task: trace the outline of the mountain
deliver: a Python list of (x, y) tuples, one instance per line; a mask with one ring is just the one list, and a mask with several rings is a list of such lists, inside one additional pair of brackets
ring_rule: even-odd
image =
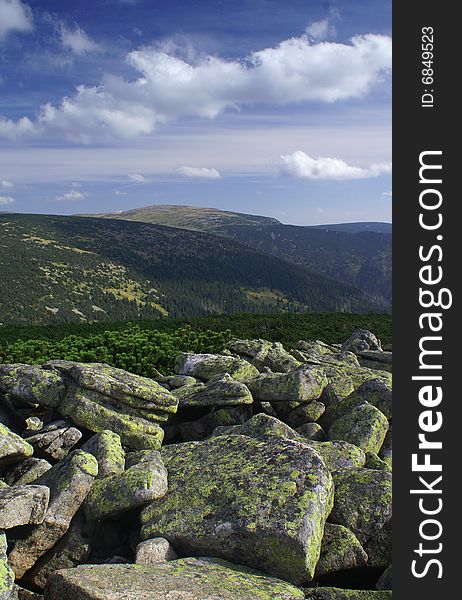
[(213, 208), (204, 208), (182, 205), (152, 205), (147, 207), (112, 213), (105, 213), (97, 215), (81, 215), (84, 216), (139, 221), (204, 232), (213, 231), (223, 226), (232, 225), (262, 225), (281, 224), (278, 220), (273, 218), (221, 210)]
[(392, 224), (385, 222), (351, 222), (349, 223), (345, 223), (329, 224), (312, 226), (310, 227), (332, 231), (338, 231), (350, 233), (368, 232), (392, 234)]
[(391, 270), (392, 246), (391, 225), (386, 223), (351, 223), (317, 226), (302, 226), (286, 225), (272, 218), (208, 209), (185, 206), (165, 205), (154, 205), (124, 212), (97, 216), (108, 218), (148, 222), (210, 232), (220, 236), (230, 238), (253, 249), (307, 268), (318, 273), (359, 288), (389, 309), (391, 308)]
[(233, 240), (207, 233), (132, 221), (68, 216), (1, 214), (0, 219), (0, 322), (4, 324), (36, 324), (66, 322), (109, 321), (166, 316), (188, 316), (240, 312), (251, 312), (310, 311), (387, 312), (384, 304), (373, 300), (355, 287), (311, 271), (305, 267), (291, 264), (279, 258), (258, 252)]

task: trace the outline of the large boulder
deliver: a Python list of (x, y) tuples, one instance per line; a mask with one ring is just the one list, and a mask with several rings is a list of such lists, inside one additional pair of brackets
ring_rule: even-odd
[(329, 517), (331, 522), (345, 526), (353, 532), (362, 544), (377, 534), (385, 524), (390, 520), (392, 512), (392, 475), (386, 471), (360, 468), (350, 468), (336, 473), (335, 482), (335, 494), (334, 507)]
[(32, 483), (51, 468), (52, 466), (49, 462), (43, 459), (39, 459), (34, 457), (31, 457), (24, 460), (13, 467), (5, 474), (4, 479), (7, 485), (13, 486), (14, 485), (27, 485)]
[(265, 402), (307, 402), (318, 399), (321, 395), (328, 382), (323, 369), (302, 365), (303, 366), (288, 373), (264, 373), (253, 379), (248, 381), (247, 384), (254, 398), (257, 400)]
[(104, 430), (93, 436), (82, 445), (82, 450), (91, 454), (97, 459), (98, 465), (98, 480), (113, 475), (119, 475), (123, 473), (125, 469), (125, 452), (122, 445), (120, 436), (112, 431), (108, 430)]
[(61, 414), (71, 420), (76, 424), (93, 432), (98, 433), (108, 429), (118, 434), (124, 444), (135, 449), (158, 449), (162, 445), (163, 431), (159, 425), (135, 414), (128, 414), (121, 405), (117, 405), (107, 397), (95, 391), (87, 390), (71, 385), (60, 407)]
[(370, 331), (362, 329), (358, 329), (342, 344), (342, 351), (348, 351), (357, 353), (369, 350), (374, 350), (381, 351), (382, 349), (380, 340)]
[(368, 557), (355, 535), (348, 529), (340, 525), (326, 523), (324, 535), (322, 542), (321, 553), (319, 561), (316, 567), (316, 577), (320, 577), (326, 575), (330, 575), (337, 572), (361, 567), (367, 564)]
[(253, 400), (251, 393), (246, 385), (238, 381), (233, 380), (230, 374), (216, 375), (205, 384), (201, 383), (183, 386), (173, 391), (173, 395), (178, 399), (180, 408), (188, 406), (225, 406), (245, 404), (251, 404)]
[(33, 455), (33, 447), (22, 438), (0, 422), (0, 468), (16, 463)]
[(330, 440), (343, 440), (351, 443), (359, 447), (366, 452), (377, 454), (380, 450), (385, 439), (389, 426), (388, 421), (384, 414), (374, 406), (365, 402), (355, 408), (349, 413), (336, 420), (329, 429), (328, 435)]
[(50, 492), (49, 488), (43, 485), (26, 485), (0, 489), (0, 530), (13, 528), (18, 526), (38, 524), (42, 523), (45, 517), (50, 497)]
[(177, 409), (177, 401), (167, 390), (154, 380), (144, 377), (101, 363), (80, 363), (68, 361), (55, 361), (46, 362), (44, 367), (56, 370), (70, 378), (80, 387), (89, 390), (95, 391), (107, 397), (117, 400), (128, 409), (132, 408), (145, 411), (175, 413)]
[(262, 574), (221, 560), (204, 558), (186, 558), (174, 561), (148, 565), (87, 565), (54, 573), (48, 582), (45, 593), (46, 600), (124, 600), (131, 598), (138, 600), (164, 600), (168, 598), (190, 600), (252, 600), (303, 600), (304, 595), (303, 591), (286, 582)]
[(159, 452), (155, 452), (146, 460), (142, 461), (127, 469), (124, 473), (110, 476), (95, 482), (84, 503), (85, 514), (87, 519), (95, 521), (115, 516), (127, 511), (144, 505), (165, 495), (167, 491), (167, 472)]
[(65, 393), (65, 386), (63, 378), (59, 373), (46, 370), (41, 367), (36, 365), (16, 364), (4, 364), (0, 366), (0, 391), (30, 403), (48, 407), (58, 407)]
[(164, 447), (161, 452), (169, 474), (169, 490), (166, 496), (154, 502), (142, 511), (142, 538), (165, 537), (180, 553), (217, 556), (256, 568), (295, 583), (307, 581), (313, 577), (320, 551), (325, 522), (332, 506), (333, 486), (332, 478), (319, 455), (311, 448), (295, 441), (271, 437), (261, 440), (240, 435), (223, 435), (201, 442), (192, 442)]
[(9, 556), (9, 562), (19, 580), (35, 563), (38, 559), (54, 546), (57, 541), (67, 532), (72, 519), (87, 495), (97, 475), (98, 469), (97, 461), (92, 455), (75, 449), (67, 458), (61, 461), (39, 478), (35, 483), (50, 488), (50, 500), (44, 522), (29, 529), (15, 541)]
[(248, 362), (240, 358), (233, 356), (206, 354), (180, 353), (177, 357), (175, 363), (175, 373), (182, 375), (187, 375), (207, 381), (220, 374), (228, 373), (235, 381), (247, 382), (245, 381), (259, 375), (257, 368)]

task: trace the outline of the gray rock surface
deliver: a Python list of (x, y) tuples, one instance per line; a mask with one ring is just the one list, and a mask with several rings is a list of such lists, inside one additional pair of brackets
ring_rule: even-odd
[(50, 496), (50, 492), (49, 488), (43, 485), (27, 485), (25, 486), (17, 486), (0, 489), (0, 530), (8, 529), (19, 526), (39, 524), (43, 522), (48, 506)]
[(166, 537), (178, 552), (217, 556), (256, 568), (295, 583), (312, 579), (319, 556), (325, 521), (332, 507), (333, 482), (329, 472), (316, 452), (300, 443), (273, 437), (263, 440), (236, 435), (224, 435), (202, 442), (193, 442), (165, 447), (161, 452), (169, 474), (169, 490), (167, 495), (142, 510), (142, 538)]
[(304, 596), (303, 592), (290, 584), (223, 561), (203, 558), (186, 558), (176, 561), (160, 563), (156, 565), (88, 565), (55, 573), (48, 582), (45, 594), (46, 600), (122, 600), (192, 600), (255, 600), (303, 600)]

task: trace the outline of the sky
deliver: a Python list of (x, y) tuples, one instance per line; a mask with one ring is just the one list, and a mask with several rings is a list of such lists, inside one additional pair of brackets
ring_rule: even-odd
[(391, 221), (391, 0), (142, 0), (0, 0), (0, 211), (55, 214), (81, 214), (120, 211), (153, 204), (183, 204), (273, 216), (283, 222), (302, 225), (357, 221)]

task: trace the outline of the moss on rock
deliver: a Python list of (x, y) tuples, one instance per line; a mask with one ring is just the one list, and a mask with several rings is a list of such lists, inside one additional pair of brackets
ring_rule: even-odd
[(309, 447), (294, 441), (273, 437), (261, 440), (239, 435), (213, 437), (205, 442), (192, 442), (164, 447), (161, 452), (169, 474), (169, 490), (166, 496), (154, 502), (142, 511), (142, 538), (165, 537), (180, 552), (188, 554), (210, 554), (261, 569), (275, 576), (297, 583), (312, 579), (319, 556), (325, 521), (332, 507), (333, 484), (331, 476), (318, 454)]

